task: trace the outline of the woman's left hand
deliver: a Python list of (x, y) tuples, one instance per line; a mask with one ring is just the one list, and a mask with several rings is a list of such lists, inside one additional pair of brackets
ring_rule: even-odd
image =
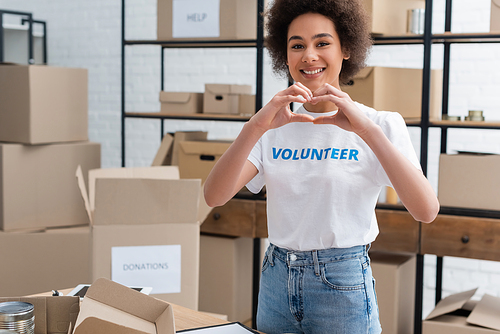
[(338, 111), (336, 114), (329, 116), (320, 116), (314, 119), (314, 124), (333, 124), (347, 131), (353, 132), (361, 136), (367, 132), (369, 127), (372, 123), (370, 119), (357, 107), (348, 94), (340, 90), (329, 84), (325, 84), (313, 92), (313, 97), (310, 103), (315, 104), (323, 102), (332, 102), (338, 107)]

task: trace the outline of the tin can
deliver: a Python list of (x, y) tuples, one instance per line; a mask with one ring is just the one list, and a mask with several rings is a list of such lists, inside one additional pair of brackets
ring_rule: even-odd
[(470, 121), (484, 121), (485, 119), (483, 115), (483, 111), (481, 110), (469, 110), (468, 112), (468, 116), (465, 117), (465, 120)]
[(407, 32), (411, 34), (423, 34), (424, 32), (425, 18), (425, 9), (419, 8), (415, 9), (409, 9), (407, 12)]
[(34, 308), (33, 304), (25, 302), (14, 301), (12, 302), (6, 302), (0, 303), (0, 330), (6, 330), (13, 331), (20, 334), (34, 334)]

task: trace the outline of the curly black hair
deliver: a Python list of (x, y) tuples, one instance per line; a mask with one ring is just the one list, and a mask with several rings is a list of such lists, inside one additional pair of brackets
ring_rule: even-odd
[(290, 23), (298, 16), (308, 13), (319, 13), (329, 18), (333, 22), (340, 40), (343, 53), (349, 56), (349, 59), (343, 61), (339, 79), (341, 84), (347, 84), (358, 71), (366, 66), (365, 62), (372, 43), (369, 25), (369, 17), (360, 0), (274, 0), (273, 4), (268, 8), (264, 14), (267, 19), (266, 25), (267, 33), (265, 44), (271, 57), (274, 72), (279, 75), (286, 75), (290, 79), (287, 63), (287, 36)]

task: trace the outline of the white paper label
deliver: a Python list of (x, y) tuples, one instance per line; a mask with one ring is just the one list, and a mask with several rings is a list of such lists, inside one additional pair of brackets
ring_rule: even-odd
[(192, 38), (215, 37), (219, 37), (220, 35), (219, 24), (220, 0), (173, 0), (173, 16), (172, 20), (173, 24), (172, 29), (172, 34), (174, 38)]
[(151, 294), (177, 293), (181, 293), (181, 245), (154, 245), (152, 246), (140, 246), (112, 247), (111, 270), (111, 279), (116, 282), (128, 286), (135, 286), (152, 287)]

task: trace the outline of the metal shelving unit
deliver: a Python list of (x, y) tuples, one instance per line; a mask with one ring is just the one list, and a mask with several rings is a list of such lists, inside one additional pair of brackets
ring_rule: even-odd
[[(431, 65), (430, 65), (432, 44), (444, 44), (443, 71), (442, 114), (447, 116), (448, 112), (450, 65), (451, 44), (500, 43), (500, 33), (463, 33), (457, 34), (451, 33), (452, 0), (446, 0), (445, 15), (445, 32), (440, 34), (432, 34), (432, 18), (433, 0), (425, 0), (425, 26), (423, 35), (411, 36), (374, 36), (375, 45), (423, 44), (424, 49), (422, 100), (422, 115), (420, 121), (408, 121), (407, 126), (415, 126), (421, 128), (420, 159), (423, 171), (427, 176), (428, 160), (428, 139), (430, 128), (441, 128), (441, 153), (447, 153), (447, 130), (451, 128), (500, 130), (500, 122), (438, 121), (429, 120), (430, 82)], [(423, 260), (424, 254), (417, 254), (416, 283), (415, 295), (416, 299), (414, 325), (414, 334), (422, 333), (423, 282)], [(457, 208), (451, 207), (442, 207), (439, 214), (485, 218), (500, 218), (500, 211), (493, 211)], [(438, 256), (436, 267), (436, 284), (435, 303), (442, 299), (442, 287), (443, 257)]]
[(4, 31), (3, 18), (4, 14), (9, 15), (14, 15), (22, 17), (21, 22), (21, 26), (28, 22), (28, 43), (27, 47), (28, 51), (28, 64), (35, 64), (34, 49), (33, 28), (34, 24), (39, 24), (42, 26), (43, 36), (43, 64), (47, 64), (48, 60), (47, 51), (47, 25), (45, 21), (37, 20), (33, 19), (33, 13), (0, 9), (0, 62), (4, 62)]

